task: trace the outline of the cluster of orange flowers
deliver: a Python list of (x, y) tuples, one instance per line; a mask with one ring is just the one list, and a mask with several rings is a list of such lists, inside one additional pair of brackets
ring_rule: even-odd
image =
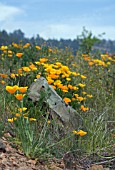
[(101, 59), (91, 59), (90, 55), (86, 54), (82, 54), (82, 55), (84, 59), (84, 60), (88, 62), (89, 66), (95, 65), (96, 66), (100, 66), (107, 67), (111, 64), (110, 61), (115, 62), (115, 58), (114, 60), (109, 54), (101, 54)]
[[(69, 67), (68, 67), (57, 61), (56, 63), (52, 64), (45, 63), (49, 60), (46, 58), (40, 58), (39, 61), (37, 61), (34, 63), (31, 62), (29, 66), (23, 66), (22, 68), (18, 68), (18, 74), (12, 73), (10, 75), (11, 78), (16, 78), (16, 76), (21, 76), (26, 73), (33, 71), (37, 72), (39, 74), (36, 74), (36, 79), (38, 79), (41, 75), (41, 73), (39, 71), (39, 66), (42, 65), (44, 69), (45, 75), (48, 82), (55, 90), (62, 90), (59, 92), (66, 93), (66, 97), (70, 93), (72, 94), (71, 97), (72, 98), (65, 97), (64, 100), (67, 104), (68, 103), (75, 101), (81, 102), (86, 100), (86, 97), (79, 96), (79, 95), (75, 93), (81, 88), (83, 88), (84, 89), (86, 85), (84, 82), (84, 81), (87, 77), (86, 76), (76, 72), (70, 70)], [(28, 43), (24, 45), (24, 46), (13, 43), (12, 45), (16, 48), (27, 48), (32, 46)], [(73, 85), (69, 82), (74, 82), (73, 79), (78, 76), (81, 78), (82, 83), (80, 83)], [(23, 94), (16, 94), (15, 97), (19, 100), (21, 101), (25, 95)], [(14, 54), (19, 58), (20, 58), (25, 55), (21, 52)], [(39, 46), (35, 46), (36, 49), (41, 50), (41, 47)], [(2, 47), (2, 50), (8, 50), (8, 47)], [(2, 73), (1, 77), (7, 77), (7, 75), (3, 74)], [(5, 84), (5, 82), (3, 79), (0, 83)], [(12, 91), (13, 87), (12, 88), (9, 88), (11, 92)], [(51, 48), (50, 51), (52, 51)], [(21, 91), (18, 89), (17, 89), (17, 90)], [(90, 96), (89, 98), (91, 98)], [(66, 99), (68, 98), (68, 100)], [(83, 110), (82, 108), (81, 110)], [(88, 98), (88, 95), (87, 96)]]
[[(17, 100), (19, 101), (23, 101), (23, 99), (26, 94), (25, 94), (27, 90), (28, 87), (20, 87), (16, 85), (12, 86), (6, 86), (6, 92), (7, 90), (10, 94), (14, 94), (16, 92), (18, 93), (14, 95)], [(36, 121), (36, 119), (34, 118), (28, 118), (28, 113), (22, 114), (20, 114), (28, 109), (25, 107), (21, 107), (23, 108), (18, 108), (18, 109), (20, 113), (16, 113), (15, 116), (16, 117), (10, 118), (9, 117), (8, 122), (13, 123), (16, 119), (17, 121), (17, 117), (19, 117), (23, 116), (25, 118), (29, 119), (31, 121)], [(23, 94), (20, 94), (21, 93)]]
[[(62, 92), (67, 94), (71, 92), (72, 96), (71, 98), (65, 97), (64, 100), (67, 104), (68, 103), (75, 101), (75, 100), (81, 102), (87, 99), (86, 98), (86, 97), (79, 96), (79, 95), (75, 93), (80, 89), (78, 88), (82, 88), (84, 89), (86, 85), (85, 83), (79, 83), (77, 85), (73, 85), (69, 83), (71, 81), (72, 83), (73, 76), (75, 77), (79, 76), (83, 82), (83, 80), (87, 78), (86, 76), (79, 73), (73, 72), (66, 66), (59, 62), (53, 63), (55, 64), (51, 64), (45, 63), (49, 60), (46, 58), (40, 58), (39, 61), (37, 61), (34, 63), (31, 62), (29, 66), (26, 66), (18, 69), (18, 74), (11, 73), (10, 76), (10, 77), (14, 78), (19, 75), (22, 76), (24, 72), (29, 73), (27, 72), (33, 71), (37, 71), (36, 77), (35, 81), (41, 76), (41, 72), (40, 74), (39, 69), (40, 64), (42, 66), (47, 80), (50, 85), (56, 90), (60, 89), (61, 91)], [(67, 96), (69, 95), (65, 95)], [(23, 95), (22, 97), (24, 97)], [(89, 98), (91, 98), (90, 96)], [(21, 98), (21, 95), (20, 96)], [(88, 95), (87, 96), (88, 98)]]
[[(75, 104), (79, 103), (79, 109), (84, 112), (88, 111), (90, 109), (87, 107), (85, 102), (87, 98), (93, 98), (93, 94), (87, 94), (85, 91), (87, 87), (86, 88), (86, 83), (88, 76), (86, 72), (83, 72), (83, 74), (79, 73), (80, 72), (71, 71), (69, 67), (63, 64), (57, 60), (54, 64), (51, 64), (51, 61), (56, 60), (53, 58), (50, 62), (47, 58), (41, 58), (37, 61), (32, 63), (29, 60), (27, 64), (23, 66), (19, 66), (18, 71), (17, 69), (17, 74), (13, 73), (10, 74), (10, 77), (13, 79), (17, 77), (17, 76), (21, 76), (25, 74), (29, 74), (33, 71), (35, 73), (36, 77), (35, 81), (43, 74), (46, 78), (49, 84), (62, 95), (63, 100), (68, 104), (74, 102)], [(27, 48), (31, 49), (32, 47), (29, 42), (24, 45), (13, 43), (12, 42), (12, 46), (16, 48), (16, 51), (13, 51), (6, 46), (1, 46), (0, 49), (2, 52), (1, 56), (2, 56), (4, 62), (4, 56), (12, 57), (14, 56), (18, 62), (17, 58), (19, 58), (20, 62), (22, 61), (25, 56), (24, 50), (28, 49)], [(103, 54), (97, 59), (98, 58), (93, 58), (89, 55), (85, 54), (82, 54), (83, 58), (89, 66), (88, 68), (93, 68), (93, 66), (98, 66), (104, 68), (109, 67), (109, 64), (110, 66), (112, 62), (115, 62), (115, 60), (107, 54)], [(6, 91), (10, 93), (10, 94), (14, 94), (15, 99), (19, 101), (19, 103), (23, 102), (23, 100), (26, 94), (28, 87), (20, 87), (16, 85), (12, 86), (6, 86)], [(19, 107), (15, 113), (15, 115), (13, 118), (9, 118), (7, 122), (13, 122), (19, 118), (23, 116), (25, 118), (30, 120), (31, 121), (36, 121), (36, 119), (28, 116), (28, 112), (24, 113), (27, 109), (26, 107), (22, 107), (22, 108)], [(1, 83), (5, 85), (5, 79), (9, 77), (8, 76), (7, 74), (0, 73)], [(88, 133), (82, 130), (77, 131), (75, 130), (74, 129), (73, 134), (83, 136), (87, 134)], [(37, 45), (33, 49), (42, 54), (42, 47)], [(51, 55), (52, 52), (54, 54), (52, 49), (48, 47), (48, 51)], [(71, 64), (74, 68), (78, 67), (76, 63)], [(72, 60), (73, 56), (70, 56), (70, 60)], [(48, 124), (50, 124), (50, 120), (48, 120)], [(76, 78), (78, 78), (78, 81), (76, 81)], [(41, 66), (43, 68), (40, 70)]]
[(25, 93), (26, 92), (28, 87), (20, 87), (16, 85), (14, 86), (6, 86), (6, 90), (10, 93), (11, 93), (11, 94), (16, 92), (16, 90), (18, 90), (22, 93)]

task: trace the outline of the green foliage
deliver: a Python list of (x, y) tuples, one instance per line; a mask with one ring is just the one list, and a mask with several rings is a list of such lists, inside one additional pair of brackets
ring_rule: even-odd
[(4, 122), (3, 121), (1, 122), (0, 120), (0, 137), (2, 137), (4, 133)]
[(76, 38), (80, 41), (79, 42), (81, 41), (80, 45), (80, 49), (83, 54), (89, 54), (92, 50), (92, 49), (96, 43), (100, 43), (101, 41), (98, 37), (94, 36), (93, 36), (92, 32), (85, 29), (85, 28), (84, 26), (82, 34)]

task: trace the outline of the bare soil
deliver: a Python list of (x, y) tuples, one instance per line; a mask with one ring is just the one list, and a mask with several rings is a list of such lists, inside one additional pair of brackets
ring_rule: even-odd
[[(100, 164), (98, 163), (93, 165), (93, 164), (90, 163), (93, 162), (89, 159), (75, 160), (72, 156), (72, 155), (67, 153), (63, 159), (57, 159), (55, 158), (52, 160), (47, 161), (35, 160), (28, 158), (20, 151), (17, 149), (12, 147), (10, 141), (9, 143), (5, 137), (2, 137), (0, 140), (0, 170), (115, 170), (115, 159), (114, 159), (111, 161), (112, 165), (111, 167), (106, 167), (104, 163), (104, 161), (99, 161), (101, 162)], [(107, 163), (106, 161), (105, 163)]]

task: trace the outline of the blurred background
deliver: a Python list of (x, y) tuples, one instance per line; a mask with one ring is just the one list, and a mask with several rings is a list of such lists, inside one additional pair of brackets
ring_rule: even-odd
[(23, 33), (24, 32), (26, 37), (30, 37), (35, 36), (38, 34), (42, 37), (46, 39), (51, 38), (58, 39), (62, 38), (67, 39), (75, 39), (77, 35), (81, 33), (84, 26), (89, 30), (93, 32), (93, 34), (97, 35), (103, 33), (103, 32), (107, 33), (102, 37), (104, 38), (108, 40), (108, 39), (115, 40), (115, 32), (114, 34), (115, 26), (115, 1), (113, 0), (102, 0), (104, 1), (96, 0), (41, 0), (30, 0), (26, 1), (22, 0), (18, 1), (19, 0), (0, 0), (0, 30), (4, 30), (4, 29), (8, 32), (13, 32), (14, 30), (21, 29)]

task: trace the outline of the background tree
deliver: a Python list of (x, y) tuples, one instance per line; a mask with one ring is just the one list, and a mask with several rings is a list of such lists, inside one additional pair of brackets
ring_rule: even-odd
[(92, 50), (95, 44), (96, 46), (97, 42), (98, 44), (102, 41), (98, 38), (100, 37), (93, 36), (92, 32), (85, 29), (85, 27), (83, 27), (83, 29), (82, 34), (77, 37), (78, 42), (79, 40), (80, 49), (82, 53), (89, 54)]

